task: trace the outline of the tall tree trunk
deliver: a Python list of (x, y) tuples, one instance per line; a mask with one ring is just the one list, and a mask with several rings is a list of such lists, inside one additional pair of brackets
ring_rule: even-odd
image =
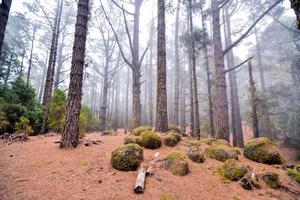
[(37, 24), (36, 26), (36, 21), (34, 25), (33, 32), (31, 46), (30, 54), (29, 63), (27, 75), (27, 84), (29, 83), (30, 79), (32, 64), (33, 52), (35, 39)]
[(46, 75), (47, 65), (49, 57), (49, 52), (47, 52), (45, 66), (43, 68), (42, 75), (43, 77), (41, 81), (39, 94), (38, 97), (40, 103), (42, 100), (43, 92), (46, 79)]
[(117, 131), (119, 124), (119, 98), (120, 94), (119, 96), (120, 90), (119, 92), (120, 84), (119, 77), (117, 74), (116, 78), (115, 89), (115, 101), (114, 103), (115, 107), (114, 112), (114, 116), (113, 127), (114, 131)]
[(180, 96), (180, 114), (181, 112), (180, 119), (180, 124), (181, 130), (184, 134), (186, 131), (186, 93), (185, 95), (186, 89), (186, 77), (184, 71), (182, 71), (182, 76), (180, 76), (181, 81)]
[[(229, 72), (230, 91), (231, 103), (231, 116), (233, 140), (233, 146), (237, 146), (242, 148), (244, 147), (244, 143), (242, 125), (241, 116), (240, 112), (239, 97), (237, 83), (236, 71), (234, 70), (233, 70)], [(226, 30), (226, 41), (225, 39), (226, 46), (228, 46), (232, 44), (231, 31), (231, 27), (230, 18), (227, 5), (224, 9), (225, 19), (224, 18)], [(234, 67), (235, 66), (233, 50), (231, 50), (226, 54), (227, 58), (227, 62), (228, 66), (229, 69)]]
[(253, 78), (252, 69), (252, 65), (250, 60), (248, 63), (249, 76), (250, 94), (250, 99), (252, 110), (252, 123), (254, 135), (253, 137), (256, 138), (260, 137), (259, 136), (258, 119), (257, 112), (257, 97), (255, 83)]
[(150, 37), (150, 49), (149, 60), (150, 58), (149, 65), (149, 75), (148, 73), (149, 87), (149, 122), (150, 126), (153, 126), (154, 122), (154, 117), (153, 115), (154, 111), (153, 106), (154, 108), (153, 101), (154, 101), (153, 94), (153, 86), (154, 84), (153, 77), (154, 79), (153, 74), (153, 45), (154, 27), (154, 21), (153, 21), (151, 26)]
[(139, 30), (140, 12), (140, 8), (143, 1), (144, 0), (135, 0), (134, 26), (133, 37), (133, 53), (132, 58), (133, 56), (132, 62), (133, 66), (132, 75), (132, 128), (138, 127), (141, 123), (141, 80), (140, 82), (141, 75), (140, 66), (141, 64), (139, 60)]
[(62, 38), (58, 49), (57, 66), (57, 69), (55, 75), (54, 85), (54, 89), (57, 89), (59, 86), (61, 80), (60, 79), (61, 71), (63, 63), (63, 52), (65, 44), (65, 36), (66, 28), (65, 28), (62, 34)]
[(129, 92), (130, 76), (130, 71), (131, 70), (127, 69), (127, 77), (126, 81), (127, 81), (126, 87), (125, 102), (125, 133), (129, 132), (128, 131), (129, 123)]
[(193, 28), (193, 24), (192, 5), (192, 0), (189, 0), (189, 20), (190, 26), (191, 42), (191, 46), (190, 51), (192, 63), (192, 70), (193, 94), (194, 113), (195, 129), (194, 133), (196, 137), (200, 137), (200, 117), (199, 113), (198, 96), (197, 83), (196, 64), (196, 57), (195, 42), (193, 36), (194, 29)]
[(158, 20), (157, 27), (157, 93), (156, 116), (156, 130), (160, 132), (167, 132), (168, 130), (168, 125), (167, 102), (166, 79), (166, 50), (165, 27), (165, 4), (164, 0), (157, 0), (158, 17), (157, 20)]
[(216, 111), (215, 113), (216, 135), (217, 138), (225, 139), (229, 142), (229, 129), (228, 110), (227, 89), (225, 75), (224, 57), (223, 55), (221, 35), (220, 24), (220, 10), (218, 0), (212, 0), (211, 3), (212, 16), (213, 40), (214, 59), (215, 63), (215, 79), (216, 97), (215, 101)]
[(105, 131), (106, 127), (106, 123), (107, 109), (108, 106), (107, 105), (109, 85), (108, 78), (108, 67), (107, 58), (106, 61), (106, 65), (104, 71), (103, 83), (102, 92), (102, 98), (100, 112), (100, 132), (101, 132)]
[(174, 98), (174, 124), (178, 125), (179, 121), (178, 119), (179, 109), (179, 81), (180, 77), (179, 72), (180, 68), (179, 67), (179, 20), (180, 8), (180, 4), (181, 0), (177, 0), (176, 16), (175, 23), (175, 62), (175, 78), (174, 93), (175, 91)]
[[(209, 64), (209, 57), (207, 43), (205, 42), (203, 46), (204, 55), (205, 59), (205, 65), (207, 82), (208, 96), (208, 100), (209, 116), (210, 132), (211, 136), (215, 137), (214, 120), (213, 114), (214, 116), (213, 109), (212, 95), (212, 91), (211, 74)], [(204, 19), (205, 16), (204, 15), (202, 8), (201, 9), (201, 17), (202, 27), (205, 31), (206, 29), (206, 27)]]
[(9, 16), (10, 9), (12, 1), (13, 0), (2, 0), (2, 3), (0, 5), (0, 57), (1, 59), (2, 47), (3, 43), (5, 34), (6, 27)]
[(42, 105), (44, 106), (44, 112), (42, 125), (41, 130), (41, 134), (45, 134), (47, 124), (48, 116), (51, 100), (53, 85), (53, 81), (55, 70), (56, 58), (57, 50), (57, 46), (59, 34), (61, 17), (63, 4), (63, 0), (57, 2), (57, 8), (53, 30), (51, 46), (50, 51), (49, 60), (46, 79), (44, 90)]
[(60, 145), (61, 148), (74, 148), (78, 145), (79, 141), (79, 119), (81, 106), (82, 92), (82, 85), (84, 66), (85, 51), (86, 45), (87, 30), (89, 14), (89, 0), (78, 0), (78, 8), (76, 20), (75, 37), (73, 48), (72, 63), (71, 68), (70, 79), (70, 83), (69, 87), (67, 108), (65, 122), (62, 134)]

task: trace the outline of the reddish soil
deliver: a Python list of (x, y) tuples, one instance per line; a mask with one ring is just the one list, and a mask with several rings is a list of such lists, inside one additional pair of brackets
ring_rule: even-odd
[[(276, 190), (269, 188), (261, 180), (262, 189), (256, 189), (252, 191), (245, 190), (240, 186), (238, 182), (232, 182), (228, 184), (223, 183), (220, 178), (218, 173), (218, 169), (222, 163), (218, 161), (207, 158), (203, 164), (198, 164), (189, 162), (190, 168), (190, 173), (184, 177), (178, 177), (163, 169), (157, 169), (155, 175), (151, 177), (147, 177), (145, 190), (144, 194), (134, 194), (133, 189), (136, 178), (137, 172), (123, 172), (113, 169), (110, 164), (110, 157), (111, 153), (118, 145), (123, 143), (124, 134), (120, 134), (116, 136), (102, 136), (96, 133), (91, 133), (86, 136), (88, 138), (99, 139), (103, 141), (101, 144), (88, 146), (80, 145), (75, 150), (63, 150), (58, 148), (54, 141), (60, 139), (59, 135), (48, 137), (41, 136), (31, 137), (29, 141), (24, 143), (14, 143), (10, 145), (0, 144), (0, 200), (45, 200), (43, 199), (59, 200), (69, 199), (76, 200), (120, 200), (137, 199), (158, 200), (163, 196), (173, 197), (166, 200), (176, 199), (179, 200), (253, 200), (272, 199), (289, 200), (300, 199), (293, 194), (282, 189)], [(286, 171), (267, 165), (256, 163), (246, 159), (241, 155), (238, 160), (254, 168), (255, 172), (259, 174), (264, 171), (272, 171), (278, 173), (282, 184), (296, 191), (300, 191), (300, 185), (293, 181), (286, 175)], [(183, 139), (180, 144), (173, 148), (169, 148), (164, 146), (157, 150), (144, 150), (145, 162), (151, 160), (156, 152), (160, 152), (162, 155), (173, 150), (179, 150), (185, 152), (188, 148), (184, 145), (186, 139)], [(206, 144), (201, 144), (201, 148), (205, 148)]]

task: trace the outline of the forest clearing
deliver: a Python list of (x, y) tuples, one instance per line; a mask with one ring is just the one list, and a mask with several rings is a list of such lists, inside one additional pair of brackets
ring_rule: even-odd
[(138, 199), (157, 200), (265, 200), (300, 200), (300, 0), (51, 0), (1, 0), (0, 9), (0, 200), (39, 200), (43, 199), (116, 200)]

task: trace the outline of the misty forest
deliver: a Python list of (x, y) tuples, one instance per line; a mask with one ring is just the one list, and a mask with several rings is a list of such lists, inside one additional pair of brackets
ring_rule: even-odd
[(256, 199), (299, 200), (300, 194), (300, 0), (295, 0), (2, 0), (0, 7), (0, 200), (23, 199), (33, 200), (42, 199), (61, 200), (65, 199), (112, 200), (141, 199), (166, 200), (251, 200)]

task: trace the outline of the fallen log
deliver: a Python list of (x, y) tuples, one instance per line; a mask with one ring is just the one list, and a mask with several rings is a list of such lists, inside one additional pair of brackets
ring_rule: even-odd
[(146, 168), (142, 167), (138, 170), (138, 173), (135, 186), (134, 188), (134, 192), (137, 193), (143, 193), (145, 185), (146, 173), (147, 169), (146, 171)]

